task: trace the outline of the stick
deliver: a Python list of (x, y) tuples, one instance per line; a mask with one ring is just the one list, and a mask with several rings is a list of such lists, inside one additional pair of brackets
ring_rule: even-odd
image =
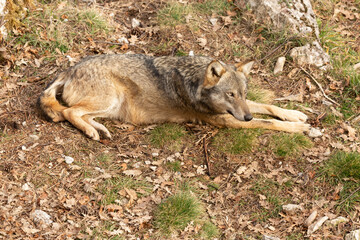
[(203, 138), (203, 142), (204, 152), (206, 162), (208, 171), (208, 175), (211, 176), (211, 168), (210, 164), (207, 150), (206, 140), (207, 139)]
[(348, 196), (337, 205), (340, 205), (342, 204), (353, 195), (360, 190), (360, 187), (359, 187)]
[(308, 72), (303, 68), (300, 65), (300, 69), (312, 79), (317, 85), (321, 91), (325, 98), (336, 105), (339, 105), (337, 106), (341, 105), (329, 97), (327, 96), (319, 82)]

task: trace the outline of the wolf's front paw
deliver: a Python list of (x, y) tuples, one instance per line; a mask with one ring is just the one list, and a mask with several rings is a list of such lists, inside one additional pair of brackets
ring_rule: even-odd
[(299, 111), (295, 110), (291, 110), (281, 109), (284, 111), (279, 114), (278, 116), (279, 118), (285, 121), (296, 122), (307, 122), (305, 121), (309, 118), (305, 114)]
[(99, 133), (94, 129), (86, 129), (86, 130), (85, 134), (90, 138), (96, 141), (99, 141), (100, 140)]
[(291, 130), (289, 129), (287, 129), (291, 131), (289, 132), (304, 133), (309, 133), (309, 132), (311, 128), (311, 126), (312, 125), (308, 124), (301, 122), (292, 122)]

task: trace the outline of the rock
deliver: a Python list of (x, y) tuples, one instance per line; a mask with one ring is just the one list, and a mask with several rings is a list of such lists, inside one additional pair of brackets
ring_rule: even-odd
[(305, 219), (304, 225), (308, 227), (310, 226), (315, 219), (317, 215), (317, 210), (314, 210), (306, 220)]
[(22, 189), (23, 191), (27, 191), (31, 189), (30, 186), (26, 183), (22, 185)]
[(329, 223), (330, 225), (335, 227), (336, 226), (341, 223), (348, 222), (349, 222), (349, 219), (348, 219), (344, 217), (340, 216), (341, 217), (338, 217), (329, 221)]
[(129, 44), (129, 42), (127, 38), (123, 37), (122, 37), (117, 40), (120, 44)]
[(316, 38), (319, 38), (319, 28), (316, 19), (310, 0), (294, 0), (290, 1), (266, 0), (248, 0), (249, 5), (255, 12), (257, 18), (265, 22), (269, 22), (269, 19), (275, 29), (279, 30), (288, 29), (291, 33), (296, 34), (315, 34)]
[(35, 141), (39, 140), (39, 136), (35, 135), (29, 135), (30, 138), (34, 141)]
[(310, 225), (307, 231), (307, 235), (309, 236), (320, 228), (327, 219), (328, 221), (328, 217), (326, 216), (325, 216), (321, 218), (316, 222), (314, 224)]
[(280, 238), (266, 235), (263, 235), (262, 240), (280, 240)]
[(282, 72), (283, 70), (284, 65), (285, 63), (285, 59), (286, 61), (285, 57), (279, 57), (277, 61), (274, 69), (274, 73), (275, 75)]
[(159, 153), (155, 152), (153, 152), (152, 155), (154, 157), (158, 157), (159, 155)]
[(290, 55), (298, 65), (313, 65), (320, 68), (321, 69), (325, 70), (329, 68), (330, 67), (329, 62), (330, 64), (330, 56), (325, 52), (317, 41), (313, 41), (315, 42), (309, 43), (304, 46), (294, 48), (290, 51)]
[(190, 56), (194, 56), (194, 51), (191, 50), (191, 52), (190, 50), (188, 55)]
[(74, 158), (73, 158), (69, 156), (65, 156), (64, 158), (66, 163), (70, 165), (71, 164), (74, 162)]
[(356, 229), (358, 230), (351, 231), (350, 233), (346, 234), (345, 239), (346, 240), (360, 240), (360, 229)]
[(295, 204), (286, 204), (288, 205), (283, 205), (282, 207), (284, 211), (285, 212), (291, 214), (295, 213), (297, 211), (301, 211), (303, 210), (302, 206)]
[(132, 18), (131, 24), (133, 29), (134, 28), (141, 26), (140, 25), (140, 21), (135, 18)]
[(311, 128), (308, 134), (310, 138), (311, 137), (314, 138), (322, 136), (322, 132), (318, 129), (314, 128)]
[(217, 23), (218, 19), (216, 18), (210, 18), (209, 20), (212, 25), (215, 26)]
[(38, 224), (42, 224), (42, 227), (46, 227), (52, 223), (54, 222), (51, 220), (51, 216), (45, 212), (41, 210), (34, 210), (36, 211), (32, 212), (30, 216), (34, 223)]
[[(292, 35), (304, 36), (309, 35), (314, 37), (318, 40), (312, 43), (312, 47), (309, 43), (305, 48), (301, 47), (295, 49), (293, 53), (295, 61), (317, 66), (318, 67), (322, 67), (330, 63), (330, 57), (321, 47), (319, 43), (320, 42), (319, 35), (320, 31), (316, 20), (316, 16), (312, 8), (310, 0), (295, 0), (289, 1), (267, 0), (247, 0), (247, 2), (255, 13), (257, 19), (265, 23), (270, 23), (275, 30), (282, 31), (286, 28)], [(312, 54), (308, 57), (302, 56), (301, 53), (308, 54)], [(298, 61), (297, 58), (300, 54), (300, 58)]]

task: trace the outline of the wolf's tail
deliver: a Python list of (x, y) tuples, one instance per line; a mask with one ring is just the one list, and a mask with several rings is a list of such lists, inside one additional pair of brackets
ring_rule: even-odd
[(68, 107), (62, 106), (58, 100), (57, 101), (56, 95), (61, 92), (66, 81), (65, 74), (61, 73), (54, 81), (50, 83), (47, 87), (42, 93), (38, 100), (38, 103), (43, 112), (55, 122), (64, 121), (65, 119), (62, 113), (63, 110), (67, 108)]

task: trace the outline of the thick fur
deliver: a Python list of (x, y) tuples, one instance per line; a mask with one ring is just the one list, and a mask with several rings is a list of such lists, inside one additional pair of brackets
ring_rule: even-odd
[[(142, 55), (101, 55), (87, 58), (61, 74), (44, 90), (39, 99), (40, 108), (55, 122), (67, 120), (95, 141), (100, 139), (98, 130), (104, 133), (106, 137), (112, 138), (106, 127), (93, 119), (97, 117), (111, 118), (134, 124), (146, 124), (166, 122), (206, 122), (218, 126), (236, 128), (261, 128), (292, 132), (304, 132), (309, 131), (310, 126), (304, 123), (307, 119), (306, 115), (298, 111), (283, 109), (272, 105), (260, 104), (245, 99), (247, 90), (246, 77), (250, 72), (253, 62), (234, 66), (225, 64), (207, 57), (194, 56), (190, 57), (153, 57)], [(268, 114), (279, 118), (285, 121), (274, 120), (253, 119), (252, 113)], [(62, 103), (58, 102), (60, 97)]]

